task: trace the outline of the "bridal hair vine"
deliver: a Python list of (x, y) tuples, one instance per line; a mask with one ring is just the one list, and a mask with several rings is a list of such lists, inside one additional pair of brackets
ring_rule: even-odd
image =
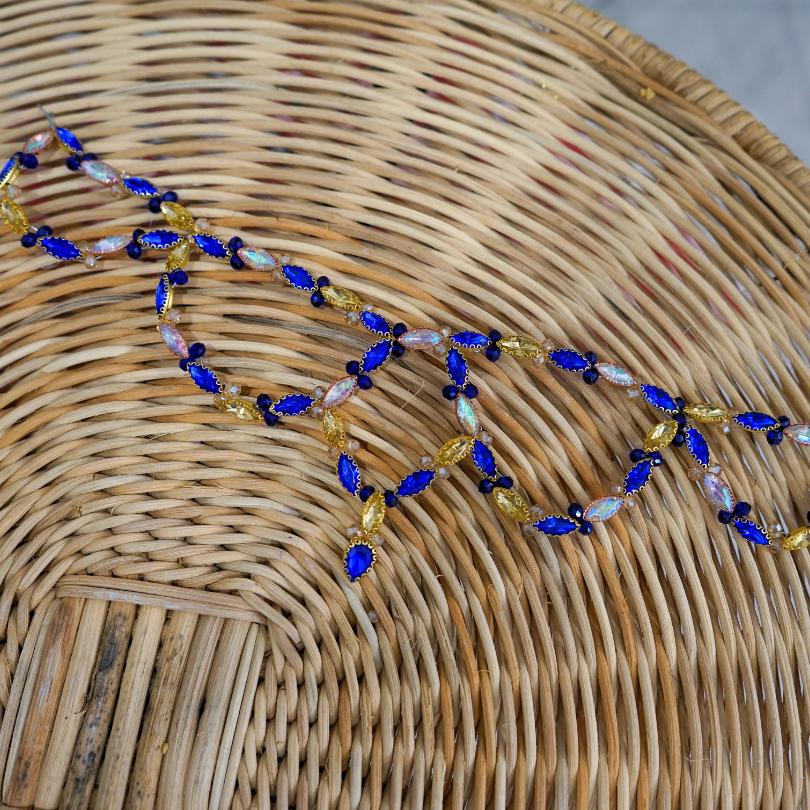
[[(438, 479), (447, 478), (450, 467), (469, 459), (480, 476), (478, 488), (505, 516), (518, 522), (526, 533), (560, 536), (576, 532), (588, 536), (596, 522), (604, 522), (632, 506), (663, 460), (662, 449), (683, 446), (694, 462), (690, 475), (708, 502), (717, 508), (717, 518), (744, 539), (756, 544), (773, 545), (780, 536), (782, 548), (794, 551), (810, 546), (810, 526), (804, 525), (784, 534), (778, 526), (767, 527), (751, 518), (752, 505), (736, 497), (718, 465), (712, 464), (704, 426), (736, 427), (764, 435), (770, 445), (779, 445), (786, 436), (798, 445), (810, 446), (810, 424), (795, 424), (788, 418), (755, 411), (735, 412), (715, 404), (688, 401), (652, 384), (640, 382), (633, 373), (614, 363), (600, 360), (594, 351), (579, 351), (521, 335), (505, 335), (500, 332), (409, 327), (385, 317), (355, 294), (287, 259), (248, 245), (238, 235), (226, 240), (211, 232), (208, 221), (193, 218), (173, 190), (163, 191), (146, 178), (123, 174), (85, 149), (76, 135), (49, 119), (49, 128), (31, 137), (20, 151), (11, 156), (0, 171), (0, 216), (27, 249), (38, 248), (60, 262), (84, 261), (92, 267), (99, 257), (125, 252), (134, 260), (148, 252), (165, 253), (165, 269), (157, 281), (154, 304), (160, 336), (196, 386), (213, 395), (214, 406), (242, 421), (264, 422), (269, 428), (288, 418), (307, 416), (319, 419), (343, 488), (362, 503), (357, 525), (348, 529), (349, 540), (342, 559), (348, 579), (356, 581), (373, 569), (385, 514), (403, 500), (423, 493)], [(662, 414), (638, 448), (630, 450), (630, 468), (611, 492), (583, 505), (571, 503), (563, 513), (548, 513), (538, 505), (530, 505), (498, 467), (491, 436), (483, 430), (475, 402), (478, 392), (470, 377), (469, 356), (480, 353), (493, 364), (506, 355), (513, 361), (544, 363), (592, 385), (601, 381), (624, 389)], [(188, 343), (177, 326), (180, 316), (174, 300), (176, 291), (190, 280), (185, 269), (193, 254), (228, 263), (234, 268), (268, 271), (273, 280), (303, 294), (314, 307), (330, 306), (344, 313), (347, 321), (369, 332), (373, 340), (361, 358), (347, 361), (345, 374), (325, 388), (273, 396), (264, 392), (251, 399), (206, 363), (207, 346), (199, 342)], [(350, 437), (339, 408), (360, 391), (372, 388), (374, 375), (387, 364), (412, 351), (429, 353), (440, 359), (450, 380), (441, 392), (454, 408), (459, 430), (431, 456), (422, 456), (419, 465), (388, 490), (366, 483), (355, 455), (359, 444)], [(150, 212), (163, 215), (167, 227), (108, 237), (82, 245), (54, 233), (48, 225), (33, 227), (19, 201), (18, 174), (38, 168), (38, 154), (55, 144), (67, 153), (66, 166), (117, 193), (144, 199)]]

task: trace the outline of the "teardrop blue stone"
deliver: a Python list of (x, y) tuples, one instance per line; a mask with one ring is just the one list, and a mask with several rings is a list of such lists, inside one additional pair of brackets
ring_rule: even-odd
[(168, 276), (165, 274), (160, 278), (155, 291), (155, 306), (156, 312), (160, 315), (164, 315), (167, 304), (170, 286)]
[(578, 528), (578, 524), (569, 517), (562, 515), (550, 515), (542, 518), (533, 524), (538, 530), (548, 535), (555, 536), (561, 536), (573, 532)]
[(661, 410), (669, 413), (673, 413), (677, 412), (678, 408), (677, 404), (672, 396), (664, 390), (658, 387), (651, 385), (645, 384), (640, 386), (641, 393), (645, 400), (655, 407)]
[(760, 431), (772, 429), (778, 425), (778, 420), (771, 416), (760, 412), (747, 412), (734, 415), (733, 419), (736, 423), (749, 430), (754, 431)]
[(633, 494), (641, 490), (648, 481), (650, 477), (652, 469), (652, 464), (649, 459), (645, 459), (633, 466), (628, 472), (625, 478), (624, 485), (624, 490), (627, 495)]
[(166, 249), (176, 246), (181, 240), (181, 236), (177, 233), (167, 230), (161, 230), (157, 230), (142, 234), (138, 239), (139, 244), (145, 248), (156, 249)]
[(299, 289), (307, 291), (314, 290), (316, 286), (313, 277), (303, 267), (292, 265), (282, 265), (282, 272), (288, 283), (292, 286)]
[(373, 333), (381, 335), (386, 335), (390, 333), (391, 329), (390, 325), (387, 320), (377, 313), (370, 311), (363, 311), (360, 315), (360, 321), (364, 327)]
[(82, 255), (81, 251), (75, 244), (68, 240), (60, 237), (51, 236), (40, 239), (40, 244), (45, 251), (53, 257), (61, 261), (71, 261), (80, 259)]
[(361, 476), (359, 468), (355, 460), (346, 453), (342, 453), (339, 457), (337, 465), (337, 472), (340, 483), (351, 495), (355, 496), (359, 493), (361, 481)]
[(122, 183), (127, 190), (135, 196), (148, 197), (154, 196), (158, 194), (158, 188), (146, 179), (132, 176), (127, 176), (122, 179)]
[(62, 127), (55, 127), (55, 133), (59, 141), (70, 151), (76, 153), (81, 153), (83, 150), (83, 146), (75, 134), (71, 131)]
[(761, 526), (745, 518), (738, 517), (733, 519), (732, 524), (739, 535), (748, 541), (757, 544), (765, 545), (769, 544), (770, 539), (765, 529)]
[(708, 466), (710, 455), (708, 445), (704, 437), (696, 428), (689, 428), (686, 432), (686, 445), (688, 450), (698, 463), (704, 466)]
[(393, 345), (392, 341), (388, 340), (384, 340), (375, 344), (368, 349), (363, 356), (362, 365), (362, 369), (364, 373), (370, 373), (378, 368), (387, 360)]
[(220, 384), (214, 372), (210, 369), (202, 365), (192, 363), (188, 365), (188, 371), (192, 379), (197, 386), (206, 391), (213, 393), (219, 393), (220, 389)]
[(471, 457), (476, 468), (486, 477), (494, 477), (497, 471), (495, 459), (493, 454), (489, 447), (479, 440), (475, 440), (471, 452)]
[(195, 243), (200, 250), (206, 254), (215, 258), (227, 258), (230, 252), (227, 246), (221, 240), (214, 236), (209, 234), (195, 234), (193, 237)]
[(356, 580), (369, 571), (374, 562), (374, 556), (373, 549), (368, 545), (364, 543), (356, 543), (348, 548), (346, 552), (344, 562), (345, 570), (351, 582)]
[(563, 370), (572, 371), (582, 371), (588, 367), (588, 362), (584, 356), (574, 350), (568, 349), (558, 349), (549, 352), (548, 357), (550, 361)]
[(464, 348), (478, 349), (483, 348), (489, 345), (490, 339), (486, 335), (473, 331), (463, 331), (451, 335), (450, 338), (454, 343)]
[(284, 396), (272, 405), (272, 410), (277, 414), (289, 416), (295, 416), (303, 414), (311, 408), (315, 400), (311, 396), (295, 393)]
[(405, 497), (417, 495), (426, 489), (434, 479), (436, 473), (432, 470), (417, 470), (402, 479), (397, 488), (396, 494), (401, 497)]
[(457, 386), (462, 387), (466, 385), (469, 368), (461, 352), (457, 349), (453, 348), (447, 354), (446, 361), (448, 373), (451, 379)]
[(0, 187), (4, 184), (9, 175), (14, 171), (17, 165), (18, 161), (17, 157), (13, 157), (6, 161), (3, 167), (0, 171)]

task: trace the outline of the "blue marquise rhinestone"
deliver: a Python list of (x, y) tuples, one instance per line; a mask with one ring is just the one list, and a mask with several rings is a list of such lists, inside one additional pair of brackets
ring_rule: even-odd
[(190, 363), (188, 366), (188, 371), (194, 383), (202, 389), (211, 393), (219, 393), (221, 389), (221, 385), (217, 376), (212, 370), (205, 366), (195, 363)]
[(157, 187), (149, 181), (143, 178), (131, 176), (126, 176), (121, 180), (124, 187), (131, 195), (142, 197), (153, 197), (159, 193)]
[(695, 428), (689, 428), (686, 432), (686, 445), (688, 450), (695, 460), (702, 466), (706, 467), (709, 463), (710, 455), (708, 445), (702, 434)]
[(375, 557), (373, 548), (368, 544), (364, 542), (357, 542), (348, 547), (344, 557), (344, 567), (350, 581), (354, 582), (368, 572), (373, 566)]
[(652, 471), (652, 463), (650, 459), (645, 459), (633, 466), (628, 472), (625, 478), (624, 485), (624, 490), (625, 494), (630, 495), (639, 491), (645, 486), (649, 479)]
[(678, 406), (674, 398), (666, 391), (658, 387), (649, 384), (645, 384), (640, 386), (641, 393), (645, 400), (655, 407), (668, 413), (674, 413), (678, 411)]
[(752, 431), (761, 431), (773, 429), (779, 424), (778, 420), (771, 416), (760, 412), (746, 412), (737, 414), (733, 418), (734, 422), (746, 429)]
[(391, 326), (385, 318), (375, 312), (369, 311), (363, 311), (360, 315), (360, 322), (366, 329), (375, 334), (382, 335), (388, 335), (391, 331)]
[(582, 371), (589, 366), (588, 360), (580, 353), (570, 349), (557, 349), (548, 353), (548, 358), (553, 364), (562, 369), (568, 371)]
[(159, 229), (139, 235), (137, 242), (143, 247), (151, 249), (169, 249), (179, 244), (182, 239), (181, 235), (172, 231)]
[(160, 278), (157, 285), (155, 293), (155, 309), (158, 315), (164, 315), (169, 306), (171, 287), (168, 274), (163, 274)]
[(74, 243), (61, 237), (47, 236), (40, 240), (41, 247), (51, 256), (61, 261), (74, 261), (82, 258), (82, 252)]
[(361, 475), (359, 467), (354, 459), (346, 453), (342, 453), (338, 458), (337, 469), (338, 478), (342, 486), (353, 496), (357, 496), (360, 490), (361, 482)]
[(292, 287), (307, 291), (313, 291), (316, 287), (315, 281), (308, 271), (302, 267), (295, 265), (282, 265), (282, 272), (285, 279)]
[(198, 248), (204, 253), (215, 258), (226, 258), (230, 255), (230, 251), (225, 243), (218, 238), (210, 234), (194, 234), (193, 239)]
[(573, 532), (578, 528), (578, 523), (569, 517), (564, 515), (548, 515), (533, 523), (533, 525), (542, 533), (553, 536), (561, 536)]
[(736, 532), (747, 541), (757, 544), (766, 545), (770, 543), (770, 538), (767, 531), (763, 527), (748, 519), (743, 517), (734, 517), (731, 522)]
[(4, 186), (13, 175), (19, 164), (18, 158), (16, 156), (7, 160), (0, 171), (0, 187)]
[(362, 371), (367, 374), (372, 372), (382, 366), (389, 357), (393, 344), (392, 340), (384, 340), (375, 344), (368, 349), (363, 356), (362, 363)]
[(475, 440), (471, 452), (471, 458), (476, 468), (486, 477), (494, 477), (497, 472), (496, 462), (493, 454), (489, 447), (479, 440)]
[(462, 388), (466, 385), (469, 367), (459, 349), (453, 348), (447, 353), (446, 360), (447, 371), (451, 379), (458, 387)]
[(315, 401), (313, 397), (302, 394), (295, 393), (286, 395), (277, 401), (272, 405), (272, 409), (276, 414), (288, 416), (296, 416), (304, 414), (313, 406)]
[(490, 342), (490, 338), (483, 334), (473, 331), (462, 331), (451, 335), (450, 340), (455, 344), (463, 348), (476, 349), (482, 349), (487, 347)]
[(83, 152), (83, 147), (77, 136), (71, 131), (62, 127), (55, 127), (55, 133), (58, 140), (66, 149), (72, 153), (79, 153)]
[(435, 476), (435, 471), (428, 469), (423, 469), (411, 473), (401, 480), (396, 490), (396, 495), (400, 497), (414, 496), (424, 491), (431, 483)]

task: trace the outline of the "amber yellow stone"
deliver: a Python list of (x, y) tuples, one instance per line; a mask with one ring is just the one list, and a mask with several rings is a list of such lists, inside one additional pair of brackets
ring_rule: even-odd
[(783, 538), (782, 542), (782, 546), (785, 550), (792, 551), (800, 550), (810, 546), (810, 526), (804, 526), (798, 528)]
[(501, 338), (497, 343), (498, 347), (503, 351), (512, 356), (518, 358), (532, 358), (537, 357), (543, 354), (542, 346), (535, 340), (529, 337), (514, 335)]
[(2, 198), (0, 201), (0, 215), (7, 226), (16, 233), (20, 234), (24, 234), (28, 231), (29, 221), (27, 216), (19, 204), (7, 198)]
[(176, 228), (182, 231), (189, 231), (193, 229), (194, 225), (194, 219), (188, 210), (182, 204), (175, 202), (161, 202), (160, 209), (169, 226)]
[(340, 448), (343, 444), (345, 440), (345, 430), (343, 421), (337, 413), (331, 410), (324, 411), (322, 423), (323, 431), (328, 443), (333, 447)]
[(528, 505), (523, 497), (516, 490), (497, 487), (493, 490), (493, 497), (498, 508), (507, 516), (521, 522), (525, 522), (529, 520), (530, 516), (530, 511)]
[(362, 307), (362, 301), (358, 295), (351, 291), (344, 288), (333, 286), (325, 286), (319, 289), (326, 302), (339, 309), (347, 311), (359, 311)]
[(263, 418), (261, 413), (257, 407), (250, 402), (239, 397), (225, 396), (218, 395), (214, 397), (214, 405), (222, 411), (231, 415), (242, 421), (261, 421)]
[(379, 529), (383, 523), (386, 511), (386, 507), (383, 492), (377, 491), (366, 501), (361, 512), (360, 519), (360, 527), (363, 533), (369, 537), (373, 536)]
[(473, 442), (473, 438), (468, 436), (458, 436), (448, 441), (440, 448), (435, 457), (434, 461), (437, 466), (447, 466), (455, 464), (467, 457), (470, 452)]
[(686, 414), (699, 423), (718, 423), (728, 421), (730, 414), (726, 410), (720, 407), (704, 403), (694, 403), (686, 406), (684, 410)]
[(166, 265), (167, 272), (183, 267), (187, 262), (189, 258), (191, 249), (188, 241), (184, 239), (167, 254)]
[(654, 426), (647, 434), (643, 443), (643, 450), (648, 453), (658, 451), (668, 446), (674, 438), (678, 429), (678, 423), (674, 420), (668, 420)]

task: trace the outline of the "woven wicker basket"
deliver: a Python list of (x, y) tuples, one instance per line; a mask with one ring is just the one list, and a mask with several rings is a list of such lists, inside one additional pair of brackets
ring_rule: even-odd
[[(2, 802), (8, 808), (193, 808), (810, 807), (809, 556), (746, 546), (727, 536), (689, 479), (686, 457), (674, 451), (637, 508), (586, 537), (528, 538), (496, 515), (465, 468), (392, 516), (375, 573), (353, 586), (340, 575), (345, 529), (357, 520), (354, 501), (340, 494), (316, 425), (306, 421), (270, 431), (220, 414), (172, 363), (155, 331), (149, 299), (160, 267), (153, 261), (102, 260), (96, 267), (58, 266), (4, 234), (0, 244), (0, 674)], [(810, 417), (808, 170), (761, 124), (694, 72), (609, 21), (570, 2), (113, 0), (109, 2), (8, 0), (1, 6), (3, 155), (40, 128), (39, 101), (118, 167), (159, 179), (223, 234), (238, 233), (329, 275), (410, 324), (495, 327), (599, 351), (684, 396), (720, 398), (797, 417)], [(474, 365), (483, 418), (501, 447), (504, 466), (531, 500), (556, 509), (605, 491), (654, 418), (637, 401), (558, 373), (506, 361)], [(332, 310), (315, 310), (257, 275), (196, 261), (183, 299), (184, 325), (210, 348), (211, 362), (253, 391), (307, 389), (334, 378), (365, 341)], [(453, 434), (436, 363), (407, 359), (346, 409), (364, 466), (384, 484)], [(808, 507), (810, 467), (794, 446), (773, 449), (751, 436), (714, 432), (710, 440), (738, 494), (754, 502), (765, 520), (794, 524)], [(130, 200), (114, 200), (54, 163), (23, 188), (35, 218), (79, 239), (123, 232), (155, 220)]]

